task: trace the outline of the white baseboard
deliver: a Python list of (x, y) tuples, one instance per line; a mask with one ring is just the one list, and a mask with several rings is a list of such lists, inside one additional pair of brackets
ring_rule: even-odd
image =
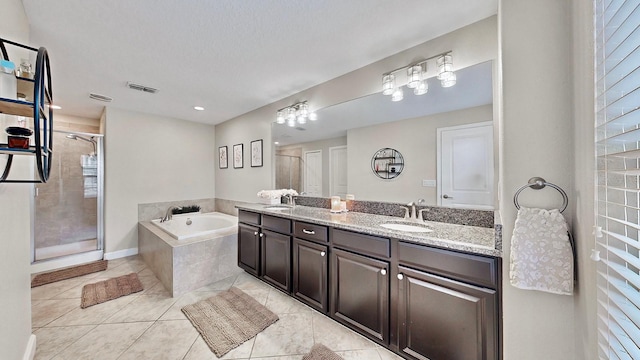
[(95, 251), (79, 254), (66, 256), (65, 257), (39, 261), (31, 264), (30, 270), (32, 274), (66, 267), (73, 266), (103, 259), (103, 253), (100, 249)]
[(31, 334), (24, 353), (23, 360), (33, 360), (36, 352), (36, 336), (35, 334)]
[(107, 260), (111, 260), (139, 254), (138, 253), (138, 248), (137, 247), (135, 248), (131, 248), (112, 252), (108, 252), (104, 254), (104, 259)]

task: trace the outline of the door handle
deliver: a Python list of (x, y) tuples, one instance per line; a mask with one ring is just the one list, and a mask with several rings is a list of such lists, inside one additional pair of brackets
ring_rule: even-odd
[(452, 199), (454, 198), (446, 194), (445, 193), (442, 197), (445, 199)]
[(302, 232), (306, 234), (313, 235), (315, 235), (315, 231), (313, 230), (302, 229)]

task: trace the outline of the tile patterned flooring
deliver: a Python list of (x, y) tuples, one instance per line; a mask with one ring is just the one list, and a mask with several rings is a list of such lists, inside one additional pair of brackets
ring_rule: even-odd
[[(358, 359), (369, 360), (400, 360), (403, 359), (292, 298), (244, 273), (196, 290), (174, 299), (138, 256), (109, 261), (106, 271), (32, 288), (32, 324), (34, 333), (37, 337), (37, 349), (35, 359), (75, 360), (88, 359), (137, 359), (173, 359), (186, 360), (217, 359), (181, 311), (181, 307), (214, 295), (233, 285), (244, 291), (278, 315), (280, 320), (256, 336), (225, 355), (222, 359), (300, 360), (316, 342), (321, 343), (333, 350), (346, 360)], [(80, 310), (80, 298), (83, 285), (125, 274), (137, 272), (144, 287), (144, 291)]]

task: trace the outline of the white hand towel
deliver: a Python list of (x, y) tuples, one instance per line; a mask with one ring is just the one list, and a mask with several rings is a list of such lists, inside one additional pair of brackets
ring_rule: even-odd
[(511, 242), (510, 275), (511, 285), (523, 289), (543, 291), (556, 294), (572, 295), (574, 282), (573, 277), (573, 255), (568, 233), (568, 226), (564, 218), (558, 209), (549, 210), (521, 207), (518, 213)]

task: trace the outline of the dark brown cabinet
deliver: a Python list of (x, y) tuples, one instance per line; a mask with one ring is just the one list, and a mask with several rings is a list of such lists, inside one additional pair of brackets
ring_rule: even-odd
[(328, 310), (328, 248), (327, 246), (296, 238), (293, 238), (293, 295), (300, 300), (310, 306), (324, 313)]
[(262, 275), (263, 279), (282, 290), (286, 292), (290, 292), (291, 254), (290, 255), (291, 240), (290, 236), (281, 234), (267, 230), (263, 230), (260, 236), (262, 249), (261, 253)]
[(238, 266), (242, 268), (249, 273), (259, 277), (260, 265), (260, 230), (258, 227), (245, 224), (239, 222), (238, 241)]
[(397, 278), (399, 285), (398, 316), (399, 336), (399, 352), (412, 358), (423, 360), (452, 359), (469, 360), (476, 359), (480, 360), (497, 359), (498, 348), (497, 317), (497, 296), (495, 290), (475, 286), (428, 273), (399, 266)]
[(331, 304), (330, 315), (338, 321), (384, 344), (389, 344), (389, 263), (344, 251), (334, 248), (331, 259)]

